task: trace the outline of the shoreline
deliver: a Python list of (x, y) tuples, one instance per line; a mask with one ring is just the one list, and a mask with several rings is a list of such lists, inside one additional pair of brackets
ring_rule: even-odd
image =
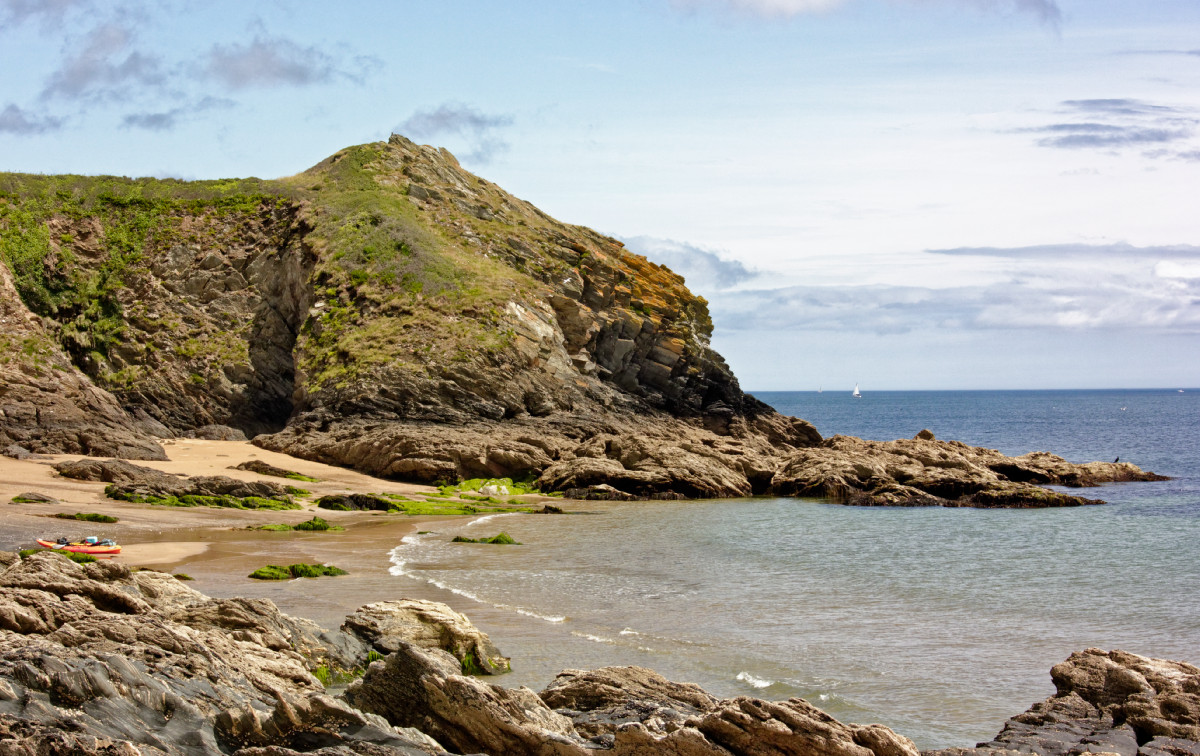
[[(338, 493), (389, 493), (406, 494), (437, 491), (432, 487), (391, 481), (258, 448), (247, 442), (177, 439), (164, 441), (169, 461), (134, 461), (139, 465), (186, 476), (224, 475), (238, 479), (292, 483), (313, 493), (300, 510), (243, 510), (207, 507), (166, 507), (107, 499), (104, 483), (74, 480), (57, 475), (52, 464), (84, 455), (43, 455), (26, 460), (0, 459), (0, 550), (35, 548), (34, 538), (95, 535), (114, 538), (123, 548), (117, 560), (126, 565), (188, 575), (194, 588), (214, 597), (241, 596), (276, 600), (283, 611), (312, 620), (334, 630), (346, 616), (365, 603), (397, 598), (387, 556), (402, 539), (432, 521), (468, 521), (472, 516), (413, 516), (317, 509), (314, 502), (320, 496)], [(298, 562), (331, 564), (350, 571), (330, 587), (310, 581), (260, 581), (247, 578), (250, 572), (267, 564), (289, 564)], [(347, 530), (343, 532), (264, 531), (247, 528), (270, 523), (298, 524), (316, 515)], [(229, 468), (249, 460), (259, 460), (315, 478), (318, 482), (300, 482)], [(53, 513), (95, 512), (119, 517), (119, 523), (107, 524), (55, 519)], [(12, 498), (29, 491), (58, 498), (59, 503), (12, 503)]]

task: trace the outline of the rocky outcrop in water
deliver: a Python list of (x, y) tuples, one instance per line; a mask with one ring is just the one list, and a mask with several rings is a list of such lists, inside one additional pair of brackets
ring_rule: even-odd
[(1028, 508), (1096, 504), (1104, 502), (1046, 489), (1041, 486), (1088, 487), (1110, 482), (1166, 480), (1126, 463), (1101, 463), (1075, 464), (1043, 451), (1012, 458), (990, 449), (937, 440), (926, 430), (913, 439), (888, 442), (865, 441), (854, 437), (834, 436), (811, 448), (798, 450), (786, 458), (770, 483), (770, 492), (777, 495), (826, 497), (846, 504), (864, 506), (920, 506)]
[(510, 659), (504, 656), (492, 643), (486, 634), (476, 628), (467, 617), (438, 602), (413, 599), (369, 603), (347, 617), (342, 626), (342, 630), (364, 640), (376, 653), (386, 655), (397, 651), (402, 643), (411, 643), (423, 648), (437, 648), (451, 654), (459, 663), (461, 668), (473, 674), (501, 674), (510, 670)]
[(1124, 756), (1195, 756), (1200, 753), (1200, 669), (1188, 663), (1148, 658), (1125, 652), (1091, 649), (1075, 653), (1050, 671), (1058, 693), (1008, 721), (994, 740), (970, 749), (950, 749), (926, 752), (923, 756), (1000, 756), (1018, 752), (1052, 756), (1073, 756), (1090, 753), (1109, 753)]

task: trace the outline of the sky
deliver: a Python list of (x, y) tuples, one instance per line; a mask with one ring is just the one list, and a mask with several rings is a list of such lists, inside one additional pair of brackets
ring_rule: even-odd
[(386, 139), (392, 132), (452, 150), (464, 166), (566, 222), (590, 226), (684, 275), (691, 288), (708, 299), (715, 324), (713, 341), (748, 390), (1029, 389), (1033, 388), (1200, 387), (1200, 1), (1178, 0), (612, 0), (601, 2), (394, 0), (389, 2), (0, 0), (0, 171), (203, 178), (292, 175), (349, 145)]

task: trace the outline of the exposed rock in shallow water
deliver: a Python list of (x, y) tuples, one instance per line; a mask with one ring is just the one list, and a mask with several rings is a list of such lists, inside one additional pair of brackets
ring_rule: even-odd
[(1026, 712), (1009, 720), (994, 740), (970, 749), (959, 748), (925, 752), (924, 756), (998, 756), (1011, 752), (1035, 753), (1041, 756), (1076, 756), (1089, 753), (1110, 753), (1122, 756), (1200, 756), (1200, 669), (1188, 663), (1148, 658), (1117, 650), (1109, 652), (1090, 649), (1075, 653), (1050, 671), (1058, 694), (1035, 705)]
[(770, 491), (778, 495), (827, 497), (847, 504), (865, 506), (921, 506), (1029, 508), (1097, 504), (1104, 502), (1045, 489), (1044, 485), (1087, 487), (1109, 482), (1166, 480), (1161, 476), (1144, 472), (1132, 464), (1095, 462), (1079, 465), (1042, 451), (1011, 458), (996, 451), (955, 442), (921, 438), (919, 433), (916, 439), (885, 442), (868, 441), (848, 436), (833, 436), (815, 447), (798, 450), (786, 458), (771, 482)]

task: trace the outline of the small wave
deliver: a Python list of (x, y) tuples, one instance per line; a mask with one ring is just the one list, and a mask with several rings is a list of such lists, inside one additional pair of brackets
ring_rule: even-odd
[(512, 516), (521, 513), (515, 513), (511, 512), (509, 513), (501, 513), (484, 516), (471, 521), (468, 525), (468, 527), (489, 521), (493, 519)]
[(643, 634), (628, 627), (621, 630), (619, 634), (623, 636), (629, 635), (640, 636)]
[(774, 681), (767, 680), (756, 677), (746, 672), (740, 672), (735, 679), (745, 683), (756, 689), (760, 689), (768, 687), (774, 684)]
[(616, 642), (612, 639), (572, 630), (571, 635), (598, 643), (609, 644), (615, 644)]
[(426, 582), (439, 588), (479, 603), (492, 605), (490, 603), (470, 592), (453, 586), (436, 579), (426, 579)]
[(516, 607), (509, 607), (503, 606), (498, 608), (510, 609), (519, 614), (546, 621), (554, 624), (565, 622), (566, 616), (560, 616), (544, 615), (528, 610)]

